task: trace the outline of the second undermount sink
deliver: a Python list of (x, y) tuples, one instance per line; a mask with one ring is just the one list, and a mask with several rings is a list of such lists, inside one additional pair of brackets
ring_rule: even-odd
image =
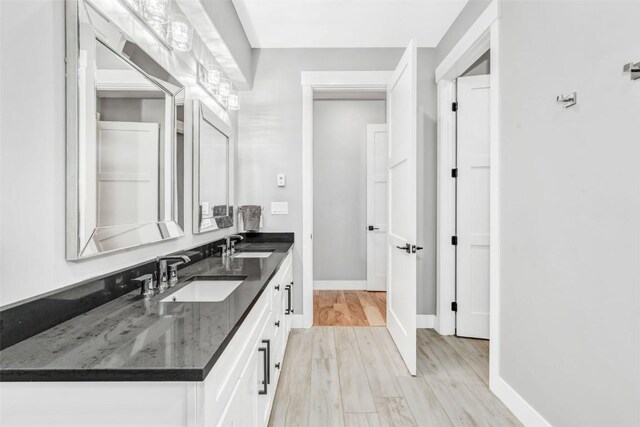
[(164, 303), (171, 302), (217, 302), (225, 300), (244, 280), (247, 277), (225, 277), (223, 278), (202, 276), (191, 279), (183, 288), (169, 295), (160, 301)]
[(273, 250), (267, 250), (263, 251), (245, 251), (237, 253), (232, 256), (235, 258), (266, 258), (273, 254)]

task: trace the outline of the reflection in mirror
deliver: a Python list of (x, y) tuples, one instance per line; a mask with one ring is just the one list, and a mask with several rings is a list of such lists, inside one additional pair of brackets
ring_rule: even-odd
[[(179, 225), (176, 177), (176, 148), (178, 137), (177, 108), (184, 105), (184, 93), (182, 85), (89, 4), (82, 1), (69, 0), (67, 13), (76, 13), (73, 21), (68, 20), (67, 36), (69, 61), (68, 78), (68, 170), (67, 259), (78, 259), (180, 236), (183, 232)], [(77, 22), (78, 28), (73, 29), (73, 22)]]
[(212, 111), (199, 101), (194, 101), (194, 108), (194, 214), (194, 233), (200, 233), (233, 226), (233, 205), (231, 200), (230, 181), (230, 141), (232, 134), (230, 126), (221, 119)]

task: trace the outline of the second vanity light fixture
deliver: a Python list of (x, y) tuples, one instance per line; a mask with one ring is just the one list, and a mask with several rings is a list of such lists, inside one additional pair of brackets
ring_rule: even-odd
[(205, 89), (225, 108), (229, 110), (240, 110), (238, 93), (234, 90), (231, 80), (226, 77), (222, 68), (217, 64), (213, 62), (209, 62), (204, 64), (198, 64), (198, 83)]
[(164, 45), (181, 52), (188, 52), (192, 49), (193, 35), (193, 29), (184, 15), (174, 14), (169, 14), (171, 2), (171, 0), (120, 0), (141, 22), (149, 28)]

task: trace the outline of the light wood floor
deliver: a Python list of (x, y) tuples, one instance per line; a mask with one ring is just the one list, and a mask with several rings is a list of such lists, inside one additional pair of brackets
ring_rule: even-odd
[(488, 389), (488, 342), (484, 341), (441, 336), (432, 330), (422, 329), (418, 331), (418, 376), (410, 376), (386, 328), (362, 327), (316, 327), (293, 330), (290, 337), (269, 426), (328, 426), (507, 426), (522, 425)]
[(382, 326), (386, 325), (386, 292), (349, 291), (335, 290), (329, 290), (325, 291), (314, 291), (313, 295), (314, 299), (314, 326)]

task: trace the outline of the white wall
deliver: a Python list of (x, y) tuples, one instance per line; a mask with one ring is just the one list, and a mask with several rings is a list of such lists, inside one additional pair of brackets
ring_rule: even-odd
[[(170, 241), (77, 262), (66, 262), (65, 257), (65, 88), (64, 66), (65, 46), (64, 1), (32, 0), (33, 1), (4, 0), (0, 2), (0, 149), (0, 255), (0, 305), (5, 305), (141, 262), (153, 259), (159, 255), (204, 243), (236, 230), (232, 228), (199, 236), (191, 236), (191, 144), (185, 144), (185, 168), (187, 175), (185, 182), (185, 237)], [(234, 126), (238, 119), (232, 116)], [(187, 141), (191, 130), (187, 128)]]
[(367, 281), (367, 125), (386, 123), (386, 102), (382, 100), (316, 100), (313, 107), (314, 155), (314, 234), (314, 280), (329, 281)]
[[(640, 1), (573, 1), (569, 2), (507, 1), (502, 3), (500, 56), (501, 112), (501, 321), (500, 376), (553, 425), (561, 426), (625, 426), (640, 425), (640, 203), (640, 80), (633, 81), (621, 71), (624, 63), (640, 60), (638, 29)], [(555, 100), (557, 95), (577, 91), (578, 105), (564, 110)]]
[[(271, 201), (289, 201), (289, 215), (265, 215), (264, 231), (291, 231), (295, 232), (294, 267), (295, 283), (301, 284), (302, 184), (302, 88), (300, 79), (302, 71), (394, 70), (404, 49), (382, 49), (255, 49), (253, 59), (255, 71), (253, 91), (241, 93), (242, 107), (239, 119), (238, 204), (259, 204), (269, 209)], [(418, 233), (426, 249), (418, 254), (418, 313), (423, 314), (435, 314), (435, 204), (436, 174), (435, 159), (436, 135), (435, 131), (436, 91), (434, 81), (435, 49), (419, 49), (419, 124), (422, 143), (418, 148), (419, 161), (424, 165), (419, 169)], [(302, 313), (302, 294), (299, 285), (294, 295), (295, 312)], [(286, 188), (277, 188), (276, 173), (285, 173), (288, 179)]]

